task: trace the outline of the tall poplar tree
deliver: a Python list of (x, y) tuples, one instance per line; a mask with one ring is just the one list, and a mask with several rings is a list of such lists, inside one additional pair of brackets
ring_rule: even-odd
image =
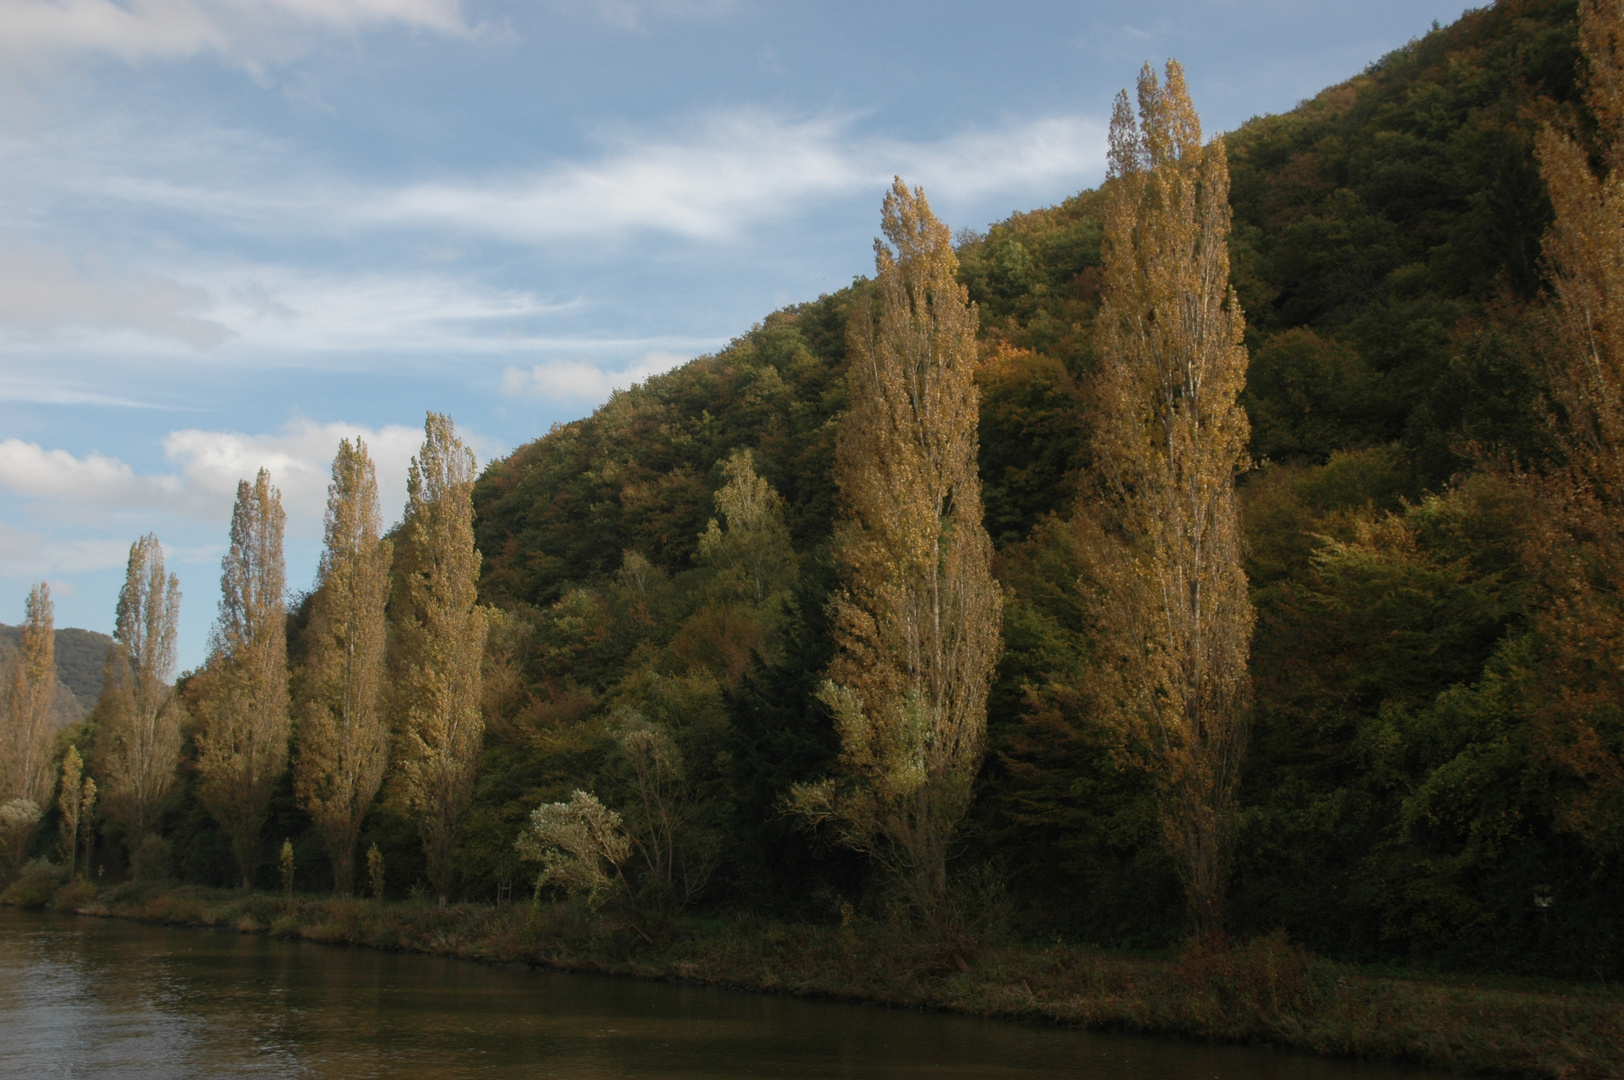
[(245, 889), (251, 889), (260, 854), (260, 837), (272, 792), (287, 763), (290, 724), (287, 669), (283, 538), (285, 515), (267, 470), (260, 469), (253, 484), (240, 481), (232, 517), (229, 549), (222, 561), (222, 595), (206, 670), (200, 675), (197, 696), (203, 723), (197, 739), (201, 800), (228, 834)]
[(1579, 6), (1580, 43), (1586, 66), (1586, 102), (1596, 126), (1586, 143), (1561, 129), (1546, 128), (1536, 148), (1555, 214), (1543, 243), (1557, 348), (1548, 351), (1547, 375), (1563, 419), (1557, 430), (1565, 465), (1539, 480), (1541, 504), (1552, 510), (1530, 521), (1532, 563), (1546, 586), (1546, 599), (1536, 620), (1539, 674), (1527, 682), (1541, 744), (1563, 777), (1556, 787), (1564, 824), (1598, 851), (1615, 856), (1624, 852), (1624, 674), (1617, 660), (1624, 648), (1624, 11), (1616, 0), (1582, 0)]
[(979, 398), (975, 384), (977, 312), (960, 283), (948, 228), (933, 216), (923, 193), (896, 180), (884, 201), (874, 291), (848, 323), (850, 409), (839, 430), (835, 471), (844, 515), (836, 535), (844, 586), (834, 605), (837, 654), (819, 695), (834, 715), (841, 742), (838, 777), (794, 790), (792, 805), (815, 820), (831, 820), (845, 843), (866, 853), (892, 875), (915, 912), (931, 924), (943, 916), (951, 841), (968, 808), (984, 752), (987, 694), (1000, 643), (1001, 594), (990, 572), (991, 544), (983, 526), (977, 433)]
[(95, 802), (95, 782), (91, 777), (84, 775), (83, 760), (76, 746), (70, 744), (63, 756), (57, 799), (61, 849), (68, 862), (70, 879), (77, 875), (79, 840), (81, 828)]
[(175, 781), (181, 746), (181, 711), (170, 682), (176, 662), (176, 642), (180, 597), (178, 577), (166, 574), (162, 549), (156, 535), (149, 534), (133, 543), (117, 607), (114, 643), (106, 662), (103, 694), (96, 710), (103, 720), (96, 747), (97, 772), (102, 773), (108, 812), (124, 825), (131, 850), (140, 844)]
[(33, 586), (25, 603), (25, 621), (21, 630), (19, 648), (9, 666), (0, 718), (0, 802), (22, 797), (43, 810), (50, 798), (53, 778), (50, 757), (56, 694), (54, 609), (48, 584), (42, 583)]
[(422, 447), (410, 464), (399, 595), (393, 607), (397, 639), (396, 668), (404, 691), (406, 716), (401, 742), (401, 780), (406, 802), (416, 817), (423, 840), (429, 878), (443, 907), (450, 893), (453, 850), (460, 821), (470, 799), (484, 732), (482, 708), (482, 665), (487, 629), (485, 614), (475, 601), (481, 554), (474, 548), (472, 492), (475, 476), (475, 458), (456, 435), (450, 417), (429, 412)]
[(388, 763), (389, 733), (380, 701), (385, 668), (386, 616), (392, 543), (380, 539), (380, 518), (375, 470), (363, 441), (342, 441), (332, 467), (325, 521), (325, 546), (304, 640), (306, 651), (296, 783), (299, 799), (321, 830), (332, 861), (335, 889), (344, 896), (353, 890), (355, 848), (361, 824), (380, 787)]
[(1222, 142), (1206, 145), (1178, 63), (1169, 61), (1163, 86), (1148, 63), (1139, 77), (1137, 121), (1124, 91), (1113, 106), (1103, 226), (1104, 290), (1097, 324), (1094, 441), (1098, 501), (1081, 515), (1098, 526), (1092, 547), (1099, 586), (1108, 715), (1128, 751), (1158, 783), (1161, 824), (1183, 883), (1194, 931), (1208, 940), (1222, 933), (1236, 784), (1245, 743), (1250, 691), (1248, 664), (1254, 618), (1243, 565), (1234, 480), (1247, 461), (1248, 420), (1237, 400), (1245, 378), (1244, 317), (1229, 281), (1227, 241), (1231, 219), (1227, 163)]

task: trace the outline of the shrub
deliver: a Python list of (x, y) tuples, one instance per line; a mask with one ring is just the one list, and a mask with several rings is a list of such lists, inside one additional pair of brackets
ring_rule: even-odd
[(0, 895), (0, 902), (28, 909), (43, 909), (53, 901), (65, 877), (65, 869), (44, 860), (37, 860), (26, 865), (14, 883)]
[(169, 881), (172, 865), (172, 849), (168, 841), (155, 833), (148, 833), (131, 855), (131, 879), (141, 882), (162, 883)]

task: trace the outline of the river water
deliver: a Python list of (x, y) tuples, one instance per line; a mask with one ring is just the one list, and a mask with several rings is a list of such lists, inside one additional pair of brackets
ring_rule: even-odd
[(516, 971), (457, 960), (75, 916), (28, 913), (0, 907), (0, 1077), (202, 1078), (206, 1077), (417, 1078), (475, 1077), (661, 1080), (967, 1078), (999, 1080), (1401, 1080), (1438, 1074), (1246, 1049), (1080, 1032), (1055, 1028), (576, 974)]

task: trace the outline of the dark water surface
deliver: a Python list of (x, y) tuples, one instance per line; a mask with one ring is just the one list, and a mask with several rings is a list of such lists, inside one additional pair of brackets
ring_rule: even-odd
[(586, 975), (513, 971), (457, 960), (0, 908), (0, 1077), (171, 1077), (632, 1078), (944, 1078), (1124, 1080), (1396, 1080), (1437, 1074), (1291, 1055), (1018, 1024)]

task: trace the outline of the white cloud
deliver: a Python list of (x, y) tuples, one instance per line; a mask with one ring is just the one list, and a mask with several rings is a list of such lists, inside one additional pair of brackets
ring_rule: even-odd
[[(288, 423), (278, 432), (257, 435), (196, 429), (176, 430), (164, 439), (164, 453), (174, 468), (169, 472), (138, 473), (123, 461), (93, 453), (80, 456), (14, 438), (0, 442), (0, 489), (45, 510), (53, 525), (117, 524), (123, 531), (159, 529), (165, 519), (190, 531), (197, 523), (217, 523), (222, 531), (229, 518), (238, 481), (251, 480), (261, 467), (268, 468), (281, 493), (291, 535), (320, 536), (331, 462), (341, 439), (362, 437), (377, 468), (381, 503), (386, 521), (397, 518), (405, 501), (407, 465), (421, 444), (421, 430), (399, 424), (376, 429), (338, 422), (323, 424), (301, 418)], [(15, 559), (28, 563), (27, 546), (14, 537)], [(14, 556), (0, 555), (0, 563)]]
[(944, 199), (970, 199), (993, 193), (1021, 193), (1079, 184), (1101, 173), (1106, 151), (1105, 126), (1081, 116), (1039, 118), (992, 131), (971, 130), (934, 142), (854, 136), (849, 121), (826, 118), (799, 121), (754, 110), (710, 115), (682, 139), (628, 139), (601, 158), (489, 184), (440, 183), (416, 185), (368, 199), (355, 207), (362, 222), (405, 227), (439, 224), (532, 242), (656, 231), (705, 241), (727, 241), (760, 222), (793, 218), (813, 202), (882, 186), (897, 174)]
[(60, 450), (46, 450), (36, 444), (13, 438), (0, 442), (0, 488), (36, 500), (89, 504), (103, 510), (157, 507), (172, 511), (185, 505), (186, 494), (176, 476), (138, 476), (126, 463), (93, 452), (82, 457)]
[(319, 535), (331, 465), (341, 439), (362, 437), (377, 469), (380, 497), (385, 520), (392, 520), (404, 505), (407, 465), (422, 443), (421, 429), (395, 424), (377, 430), (341, 423), (318, 424), (305, 418), (288, 422), (280, 432), (260, 435), (193, 429), (172, 432), (164, 441), (165, 455), (179, 467), (179, 484), (209, 510), (207, 516), (227, 520), (239, 480), (252, 479), (260, 467), (269, 469), (289, 516), (289, 532)]
[(492, 184), (439, 183), (415, 185), (356, 205), (360, 219), (391, 226), (442, 224), (503, 236), (537, 240), (655, 231), (702, 239), (727, 239), (760, 220), (791, 215), (810, 198), (851, 189), (866, 180), (862, 162), (842, 145), (844, 125), (834, 120), (788, 121), (758, 111), (710, 115), (683, 139), (631, 139), (596, 162), (569, 165)]
[(149, 272), (112, 270), (101, 264), (80, 265), (63, 253), (36, 245), (0, 245), (0, 324), (29, 337), (54, 337), (101, 333), (128, 333), (203, 349), (218, 345), (230, 332), (219, 323), (201, 315), (214, 305), (209, 291)]
[(0, 0), (0, 54), (19, 64), (36, 64), (54, 57), (77, 53), (106, 53), (129, 62), (175, 59), (211, 52), (241, 59), (286, 51), (291, 40), (310, 32), (351, 32), (394, 25), (458, 36), (472, 32), (457, 0), (133, 0), (126, 6), (107, 0)]
[[(988, 130), (970, 129), (939, 140), (905, 140), (859, 133), (854, 117), (793, 118), (758, 109), (713, 111), (659, 134), (641, 130), (606, 133), (599, 154), (490, 178), (459, 177), (393, 186), (368, 186), (343, 178), (310, 174), (284, 162), (285, 150), (273, 144), (246, 145), (232, 132), (129, 149), (113, 167), (78, 168), (76, 159), (101, 153), (97, 146), (68, 147), (46, 168), (86, 201), (111, 200), (199, 219), (250, 235), (351, 235), (364, 232), (430, 230), (449, 234), (531, 244), (615, 241), (635, 234), (660, 233), (703, 242), (729, 242), (762, 223), (792, 220), (820, 202), (883, 189), (896, 173), (941, 199), (969, 199), (1007, 193), (1009, 197), (1077, 187), (1103, 174), (1106, 127), (1094, 119), (1074, 116), (1040, 117)], [(38, 182), (38, 172), (14, 180), (21, 187)], [(127, 136), (105, 131), (98, 146)]]
[(1107, 128), (1094, 120), (1077, 117), (1050, 117), (1017, 124), (994, 131), (970, 131), (933, 143), (879, 143), (872, 151), (877, 157), (896, 162), (893, 170), (910, 183), (924, 186), (928, 195), (950, 199), (969, 199), (988, 194), (1048, 188), (1067, 181), (1075, 184), (1102, 171), (1107, 149)]
[(644, 355), (640, 361), (617, 370), (612, 370), (585, 360), (548, 361), (526, 369), (509, 367), (504, 373), (502, 388), (504, 395), (531, 397), (575, 403), (595, 404), (607, 399), (614, 390), (626, 388), (651, 376), (671, 369), (689, 358), (662, 351), (652, 351)]

